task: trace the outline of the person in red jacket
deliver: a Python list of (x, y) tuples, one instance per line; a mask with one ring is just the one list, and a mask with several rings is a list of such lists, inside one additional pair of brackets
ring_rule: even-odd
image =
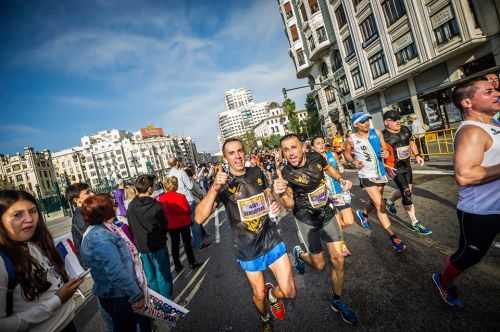
[(161, 203), (167, 221), (167, 225), (165, 225), (170, 234), (171, 240), (171, 249), (176, 272), (180, 273), (184, 268), (180, 260), (179, 253), (180, 237), (182, 237), (184, 248), (189, 264), (193, 270), (202, 265), (196, 261), (191, 244), (191, 236), (190, 232), (191, 218), (191, 208), (184, 194), (176, 192), (178, 188), (178, 181), (176, 177), (172, 176), (166, 178), (164, 181), (164, 188), (166, 192), (159, 196), (157, 200)]

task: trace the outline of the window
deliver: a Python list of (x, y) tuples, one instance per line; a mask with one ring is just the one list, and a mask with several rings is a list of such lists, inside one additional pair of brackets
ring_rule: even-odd
[(378, 34), (376, 23), (373, 14), (372, 14), (365, 19), (360, 25), (364, 43), (363, 42), (363, 47), (365, 47), (369, 45), (374, 39)]
[(404, 4), (404, 0), (387, 0), (382, 3), (382, 7), (384, 12), (385, 20), (386, 18), (386, 23), (388, 27), (395, 23), (397, 20), (406, 14), (406, 9)]
[(337, 21), (339, 29), (340, 29), (347, 24), (347, 20), (343, 6), (342, 7), (342, 3), (335, 11), (335, 14)]
[(350, 92), (348, 83), (345, 75), (338, 79), (338, 84), (341, 95), (344, 96), (349, 95)]
[(303, 49), (298, 49), (296, 52), (297, 57), (298, 65), (301, 66), (305, 64), (305, 58), (304, 54)]
[(12, 166), (12, 170), (15, 171), (19, 171), (21, 168), (19, 164), (16, 164)]
[(10, 167), (9, 169), (8, 167), (6, 170), (7, 173), (10, 173), (11, 171)]
[(343, 42), (344, 44), (346, 55), (347, 58), (353, 55), (355, 51), (351, 36), (348, 36)]
[(340, 53), (341, 52), (337, 49), (336, 48), (333, 52), (333, 57), (332, 68), (334, 72), (342, 67), (342, 61)]
[(355, 90), (360, 88), (363, 87), (363, 81), (359, 67), (357, 67), (351, 71), (351, 75), (353, 80)]
[(296, 42), (299, 38), (297, 27), (295, 24), (291, 26), (290, 29), (292, 40), (292, 41)]
[(327, 102), (329, 105), (335, 102), (336, 98), (335, 100), (334, 88), (330, 86), (329, 86), (324, 89), (324, 90)]
[(313, 35), (311, 35), (308, 39), (310, 49), (312, 52), (315, 48), (316, 47), (314, 41)]
[(300, 7), (300, 10), (303, 21), (306, 22), (308, 21), (308, 17), (306, 11), (304, 3), (302, 3)]
[(329, 72), (327, 64), (323, 62), (321, 66), (321, 79), (324, 80), (328, 78)]
[(309, 0), (308, 3), (309, 1), (309, 6), (312, 14), (317, 13), (315, 12), (319, 11), (319, 7), (318, 0)]
[(405, 64), (416, 57), (417, 57), (418, 54), (414, 43), (411, 44), (405, 47), (396, 53), (395, 55), (398, 66), (404, 65)]
[(285, 14), (287, 19), (291, 19), (289, 18), (293, 17), (293, 13), (292, 9), (291, 4), (292, 3), (288, 2), (284, 4), (284, 8)]
[(318, 37), (318, 42), (321, 43), (327, 40), (327, 38), (326, 31), (324, 27), (320, 27), (320, 28), (316, 30)]
[(387, 73), (387, 67), (384, 55), (382, 51), (380, 51), (370, 58), (369, 59), (370, 66), (373, 78), (375, 79)]
[(18, 174), (17, 176), (16, 174), (16, 181), (23, 181), (23, 179), (22, 174)]
[(362, 2), (362, 0), (353, 0), (353, 3), (354, 7), (357, 7), (358, 4)]
[[(459, 35), (459, 30), (456, 19), (452, 13), (451, 7), (448, 7), (431, 17), (431, 21), (435, 21), (444, 20), (447, 18), (449, 19), (444, 23), (435, 28), (434, 31), (436, 39), (438, 45), (444, 44), (448, 42), (454, 37)], [(439, 16), (443, 13), (447, 14)]]

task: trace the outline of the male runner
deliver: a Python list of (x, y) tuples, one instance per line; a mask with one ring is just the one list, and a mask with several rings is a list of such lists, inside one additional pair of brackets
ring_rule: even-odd
[(357, 318), (354, 312), (341, 299), (344, 281), (344, 258), (342, 254), (342, 232), (340, 226), (334, 218), (334, 211), (328, 204), (328, 193), (325, 183), (324, 172), (341, 183), (347, 191), (353, 184), (343, 179), (341, 175), (319, 154), (315, 152), (304, 153), (302, 143), (296, 134), (288, 134), (281, 138), (280, 144), (284, 158), (289, 162), (283, 167), (282, 174), (274, 183), (275, 193), (280, 195), (280, 203), (288, 209), (292, 209), (295, 216), (299, 237), (308, 251), (303, 251), (300, 246), (295, 246), (293, 251), (295, 270), (304, 273), (304, 262), (319, 271), (325, 269), (325, 260), (323, 254), (322, 241), (326, 242), (328, 251), (332, 265), (331, 274), (331, 280), (333, 288), (333, 297), (330, 301), (330, 308), (339, 313), (345, 322), (353, 325), (357, 323)]
[(389, 212), (396, 214), (397, 212), (394, 202), (402, 197), (402, 203), (411, 221), (410, 229), (422, 235), (431, 235), (432, 231), (419, 222), (416, 217), (414, 205), (412, 201), (412, 189), (413, 175), (410, 161), (413, 154), (418, 165), (423, 166), (424, 160), (419, 153), (418, 149), (411, 132), (409, 128), (401, 125), (399, 112), (392, 110), (383, 114), (385, 128), (383, 131), (383, 136), (386, 143), (386, 148), (390, 151), (385, 161), (389, 176), (391, 177), (399, 190), (393, 191), (390, 199), (385, 200), (386, 205)]
[(398, 238), (392, 229), (390, 221), (388, 217), (383, 199), (383, 193), (384, 187), (388, 180), (385, 171), (383, 160), (387, 153), (383, 149), (385, 142), (383, 136), (380, 131), (370, 128), (370, 123), (371, 115), (361, 112), (357, 112), (352, 115), (352, 121), (355, 132), (347, 140), (344, 153), (346, 161), (353, 163), (358, 170), (358, 176), (360, 180), (360, 185), (367, 193), (370, 199), (371, 203), (364, 211), (357, 210), (356, 215), (364, 228), (369, 228), (367, 216), (373, 207), (376, 209), (378, 220), (389, 235), (392, 246), (397, 252), (402, 252), (406, 247), (404, 243)]
[(486, 253), (500, 230), (500, 125), (492, 122), (494, 114), (500, 111), (500, 92), (496, 91), (491, 83), (483, 79), (476, 79), (456, 87), (452, 95), (452, 99), (456, 107), (462, 110), (464, 119), (457, 130), (455, 138), (455, 151), (454, 160), (456, 181), (460, 187), (458, 196), (457, 211), (460, 229), (459, 248), (453, 255), (446, 259), (445, 266), (442, 272), (433, 274), (432, 279), (443, 300), (450, 306), (462, 307), (463, 303), (457, 296), (453, 281), (459, 274), (480, 261)]
[[(207, 194), (198, 205), (195, 212), (195, 221), (200, 224), (208, 218), (219, 200), (224, 204), (233, 233), (233, 241), (237, 251), (236, 256), (241, 267), (245, 272), (253, 292), (253, 301), (260, 316), (261, 331), (273, 331), (268, 310), (268, 303), (274, 317), (280, 320), (284, 319), (285, 308), (281, 299), (285, 298), (294, 299), (296, 292), (290, 260), (286, 252), (286, 247), (278, 233), (276, 224), (270, 220), (269, 213), (276, 216), (280, 209), (278, 202), (269, 203), (271, 194), (264, 172), (258, 167), (245, 167), (245, 152), (242, 142), (236, 138), (230, 138), (222, 145), (223, 154), (229, 165), (229, 174), (219, 170)], [(275, 288), (271, 283), (265, 283), (263, 271), (269, 268), (274, 275), (278, 284)]]

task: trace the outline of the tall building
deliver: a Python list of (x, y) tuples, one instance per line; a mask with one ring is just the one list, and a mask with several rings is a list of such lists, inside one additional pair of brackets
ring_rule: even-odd
[(414, 113), (433, 129), (448, 128), (462, 119), (461, 115), (451, 102), (451, 88), (460, 81), (491, 71), (498, 71), (500, 63), (500, 0), (463, 0), (278, 0), (279, 5), (290, 46), (289, 53), (295, 65), (298, 78), (307, 78), (314, 87), (312, 91), (319, 109), (321, 122), (325, 130), (333, 124), (333, 130), (345, 131), (350, 128), (350, 117), (353, 111), (366, 111), (373, 115), (374, 126), (382, 127), (382, 113), (393, 108), (399, 110), (404, 122), (407, 115)]
[[(288, 127), (289, 120), (287, 116), (284, 112), (282, 108), (275, 108), (270, 110), (268, 117), (262, 120), (256, 124), (253, 128), (253, 132), (255, 133), (255, 137), (258, 139), (266, 138), (275, 135), (283, 136), (290, 133), (289, 126)], [(299, 122), (304, 124), (307, 120), (308, 115), (306, 110), (305, 109), (301, 110), (296, 110), (297, 116)]]
[(253, 101), (252, 91), (248, 89), (244, 88), (240, 88), (238, 89), (234, 89), (228, 90), (224, 93), (225, 109), (226, 111), (233, 110), (237, 109), (248, 104)]
[(44, 150), (40, 152), (35, 151), (32, 147), (25, 147), (23, 153), (18, 153), (12, 156), (6, 155), (0, 155), (0, 181), (4, 187), (14, 188), (27, 191), (39, 198), (50, 196), (56, 193), (56, 180), (54, 168), (51, 159), (51, 154), (49, 150)]
[[(67, 149), (53, 153), (52, 156), (52, 160), (59, 185), (63, 188), (68, 184), (78, 182), (92, 183), (89, 170), (91, 169), (95, 171), (97, 169), (93, 159), (94, 158), (90, 158), (87, 163), (87, 158), (85, 155), (85, 149), (81, 147), (72, 147), (74, 148)], [(97, 174), (93, 177), (97, 179)]]

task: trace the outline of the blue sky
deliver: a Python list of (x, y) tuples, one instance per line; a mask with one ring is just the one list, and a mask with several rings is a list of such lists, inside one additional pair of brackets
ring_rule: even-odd
[[(0, 4), (0, 153), (9, 154), (20, 151), (28, 144), (38, 149), (47, 148), (54, 151), (78, 145), (81, 137), (104, 129), (117, 128), (134, 131), (151, 123), (164, 128), (169, 134), (192, 136), (200, 151), (217, 152), (217, 113), (224, 109), (223, 92), (231, 88), (245, 87), (253, 89), (256, 101), (273, 100), (282, 101), (281, 88), (300, 85), (288, 54), (288, 46), (276, 0), (158, 1), (99, 0), (91, 1), (15, 1), (3, 0)], [(291, 95), (300, 107), (304, 104), (306, 90)]]

